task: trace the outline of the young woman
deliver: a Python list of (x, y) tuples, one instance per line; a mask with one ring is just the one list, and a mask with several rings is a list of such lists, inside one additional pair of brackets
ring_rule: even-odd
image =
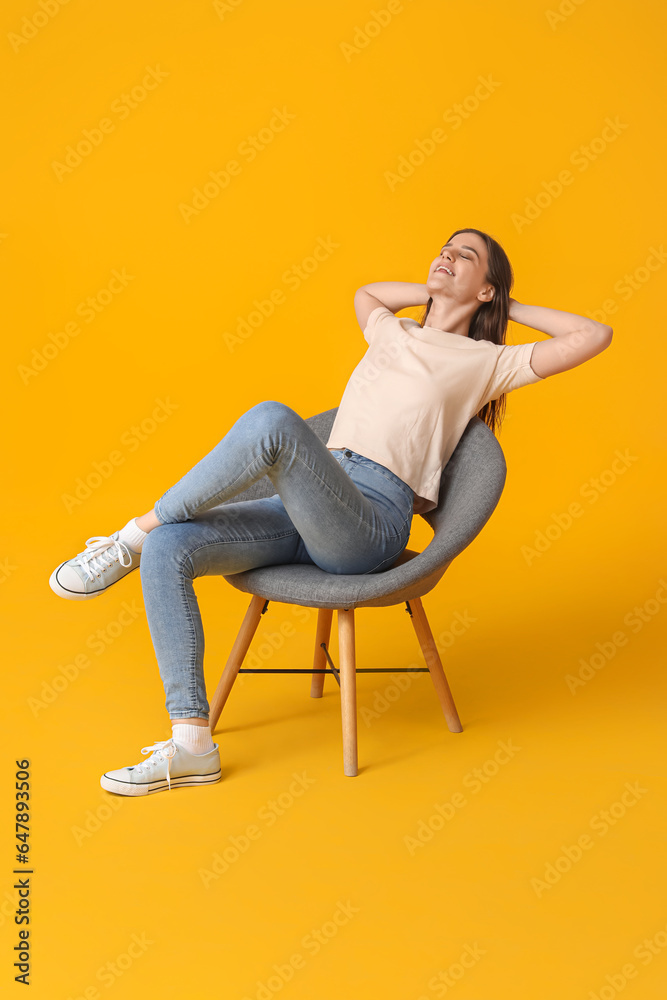
[[(426, 284), (376, 281), (357, 290), (354, 301), (357, 319), (369, 346), (347, 384), (328, 440), (325, 444), (292, 408), (275, 400), (261, 402), (242, 415), (220, 442), (143, 514), (109, 536), (89, 537), (84, 551), (55, 568), (49, 583), (58, 596), (79, 601), (96, 597), (140, 566), (146, 615), (165, 691), (173, 737), (141, 749), (151, 756), (138, 765), (105, 772), (101, 787), (120, 795), (141, 795), (180, 785), (209, 784), (221, 778), (218, 744), (212, 742), (203, 670), (204, 636), (193, 580), (201, 575), (227, 575), (270, 564), (311, 563), (330, 573), (369, 574), (390, 568), (407, 545), (413, 515), (436, 507), (441, 473), (471, 417), (477, 414), (495, 431), (501, 423), (507, 392), (578, 366), (598, 354), (611, 343), (612, 329), (589, 318), (550, 308), (520, 304), (509, 295), (514, 280), (511, 265), (502, 247), (486, 233), (472, 228), (455, 231), (430, 264)], [(508, 319), (548, 334), (551, 340), (509, 345), (504, 343)], [(269, 498), (224, 504), (266, 474), (277, 492)], [(395, 316), (397, 310), (426, 304), (421, 321)]]

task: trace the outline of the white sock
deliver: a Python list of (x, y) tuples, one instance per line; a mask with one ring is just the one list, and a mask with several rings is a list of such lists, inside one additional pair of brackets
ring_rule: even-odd
[(176, 722), (172, 723), (172, 732), (174, 740), (184, 747), (190, 752), (197, 755), (206, 753), (214, 749), (214, 747), (209, 726), (201, 726)]
[(132, 518), (119, 532), (119, 540), (127, 544), (133, 550), (137, 552), (141, 552), (144, 540), (148, 533), (139, 528), (136, 523), (136, 518)]

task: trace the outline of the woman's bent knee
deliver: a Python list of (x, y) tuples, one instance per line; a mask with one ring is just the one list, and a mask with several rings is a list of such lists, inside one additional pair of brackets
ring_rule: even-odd
[(163, 524), (149, 532), (143, 542), (140, 564), (140, 570), (143, 574), (155, 566), (163, 569), (169, 566), (181, 568), (185, 561), (189, 560), (190, 553), (186, 538), (186, 523), (175, 523), (171, 524)]
[(282, 424), (286, 420), (291, 420), (296, 417), (298, 421), (302, 419), (293, 408), (282, 402), (274, 400), (267, 400), (259, 403), (252, 407), (247, 413), (252, 413), (254, 418), (261, 419), (268, 426), (272, 428)]

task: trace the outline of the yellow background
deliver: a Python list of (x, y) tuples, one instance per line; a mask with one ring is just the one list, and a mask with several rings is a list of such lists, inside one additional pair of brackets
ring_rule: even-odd
[[(32, 997), (228, 997), (280, 997), (412, 1000), (453, 994), (461, 1000), (664, 997), (667, 984), (665, 697), (664, 370), (664, 271), (657, 265), (664, 241), (664, 5), (609, 2), (545, 3), (343, 2), (95, 3), (72, 0), (45, 18), (38, 2), (8, 1), (0, 11), (4, 106), (0, 240), (4, 337), (4, 507), (1, 542), (4, 657), (1, 981), (9, 996), (22, 991), (13, 981), (14, 759), (32, 760)], [(245, 674), (236, 684), (218, 730), (224, 779), (217, 785), (131, 800), (109, 795), (98, 786), (102, 771), (140, 761), (139, 748), (171, 734), (143, 610), (139, 573), (97, 602), (59, 601), (47, 586), (52, 567), (144, 511), (218, 441), (242, 412), (263, 399), (281, 399), (305, 417), (338, 404), (347, 379), (366, 347), (351, 304), (357, 286), (375, 280), (425, 281), (429, 264), (450, 232), (467, 225), (488, 231), (502, 242), (516, 271), (515, 299), (606, 319), (615, 329), (611, 348), (585, 365), (510, 395), (500, 440), (509, 466), (506, 487), (490, 523), (424, 601), (465, 730), (449, 734), (428, 676), (419, 673), (393, 703), (389, 673), (358, 675), (360, 775), (343, 777), (338, 689), (329, 675), (322, 702), (308, 698), (309, 677)], [(358, 666), (421, 666), (419, 648), (403, 606), (357, 612)], [(196, 583), (206, 630), (206, 672), (211, 694), (248, 601), (218, 577)], [(254, 641), (267, 666), (310, 665), (316, 614), (271, 604)], [(179, 207), (233, 158), (243, 169), (188, 222)], [(105, 117), (114, 127), (60, 180), (54, 165)], [(227, 335), (277, 288), (285, 301), (232, 350)], [(250, 162), (239, 153), (245, 139), (268, 127), (276, 107), (294, 116)], [(90, 323), (76, 309), (107, 287), (114, 269), (133, 278)], [(417, 850), (408, 841), (458, 791), (467, 803)], [(203, 871), (254, 823), (261, 833), (206, 887)], [(439, 127), (447, 137), (400, 183), (386, 177)], [(337, 245), (297, 289), (284, 276), (311, 254), (320, 239)], [(501, 740), (521, 748), (476, 792), (468, 777), (494, 757)], [(65, 498), (115, 451), (111, 473), (73, 507)], [(41, 709), (33, 704), (81, 653), (90, 662)], [(80, 330), (28, 377), (24, 369), (74, 320)], [(567, 169), (572, 178), (522, 225), (515, 219)], [(120, 106), (151, 68), (168, 74), (123, 114)], [(601, 649), (605, 665), (573, 693), (565, 681)], [(270, 807), (303, 772), (313, 783), (278, 816)], [(134, 438), (160, 400), (170, 400), (171, 414)], [(587, 833), (591, 845), (569, 869), (563, 852)], [(544, 334), (511, 324), (509, 342), (543, 340)], [(431, 530), (417, 517), (409, 547), (427, 545)], [(273, 650), (263, 642), (287, 623), (297, 630)], [(565, 871), (545, 890), (534, 886), (556, 862)], [(90, 637), (111, 627), (113, 641), (96, 654)], [(296, 955), (302, 961), (289, 980), (270, 979)], [(618, 806), (627, 784), (642, 788), (633, 805)], [(493, 93), (474, 99), (480, 77), (496, 81)], [(601, 834), (599, 816), (610, 808), (621, 815)], [(619, 123), (613, 140), (598, 142), (607, 119)], [(539, 556), (526, 556), (541, 531), (549, 541)], [(452, 641), (456, 614), (475, 620)], [(116, 626), (126, 603), (136, 611), (130, 625)], [(320, 950), (306, 943), (323, 927)]]

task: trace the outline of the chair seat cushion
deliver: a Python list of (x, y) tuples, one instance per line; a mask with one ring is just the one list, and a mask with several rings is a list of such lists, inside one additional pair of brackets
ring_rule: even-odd
[(226, 576), (226, 580), (238, 590), (281, 603), (288, 603), (317, 608), (350, 608), (392, 605), (423, 596), (436, 585), (447, 567), (439, 567), (434, 573), (415, 582), (405, 566), (420, 553), (406, 548), (391, 568), (378, 573), (357, 575), (328, 573), (311, 564), (287, 564), (262, 567)]

